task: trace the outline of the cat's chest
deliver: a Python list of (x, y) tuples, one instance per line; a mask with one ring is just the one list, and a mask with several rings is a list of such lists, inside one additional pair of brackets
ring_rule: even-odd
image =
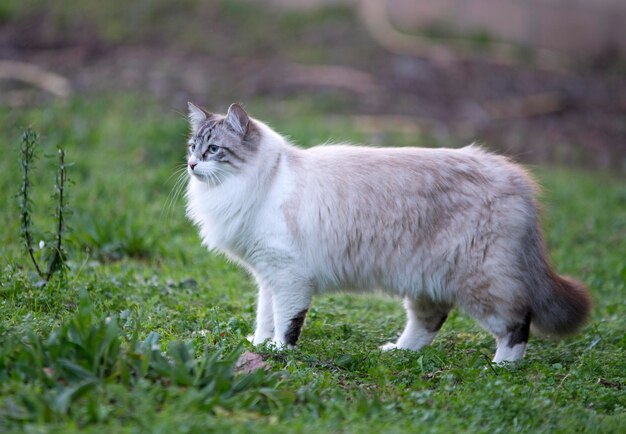
[(187, 196), (187, 215), (198, 228), (203, 244), (212, 249), (225, 250), (241, 232), (241, 215), (240, 207), (236, 207), (233, 200), (217, 189), (210, 189), (192, 179), (188, 187)]
[(222, 251), (226, 251), (241, 250), (235, 247), (245, 244), (245, 238), (248, 238), (250, 230), (249, 225), (241, 215), (241, 212), (231, 210), (221, 209), (213, 204), (207, 204), (206, 201), (199, 200), (191, 202), (190, 207), (195, 211), (191, 214), (192, 219), (199, 229), (200, 235), (204, 244), (210, 249), (216, 249)]
[(220, 202), (219, 197), (214, 196), (209, 199), (204, 195), (190, 196), (188, 198), (188, 215), (197, 226), (204, 245), (211, 249), (217, 250), (244, 261), (250, 262), (259, 250), (265, 249), (271, 246), (283, 246), (288, 245), (286, 225), (278, 204), (272, 204), (270, 200), (261, 206), (237, 207), (227, 203)]

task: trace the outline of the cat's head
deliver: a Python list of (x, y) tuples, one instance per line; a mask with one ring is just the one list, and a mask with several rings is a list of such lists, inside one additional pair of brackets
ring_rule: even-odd
[(231, 105), (226, 116), (213, 114), (189, 102), (189, 119), (191, 127), (191, 134), (187, 144), (187, 168), (190, 175), (210, 185), (219, 185), (230, 177), (242, 172), (246, 166), (253, 163), (260, 143), (260, 132), (254, 123), (240, 105), (236, 104)]

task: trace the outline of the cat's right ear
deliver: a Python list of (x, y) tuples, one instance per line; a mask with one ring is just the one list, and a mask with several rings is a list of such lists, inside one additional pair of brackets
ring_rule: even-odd
[(193, 132), (197, 131), (202, 124), (210, 117), (213, 115), (206, 110), (202, 108), (197, 106), (190, 102), (188, 102), (189, 116), (188, 114), (191, 127)]

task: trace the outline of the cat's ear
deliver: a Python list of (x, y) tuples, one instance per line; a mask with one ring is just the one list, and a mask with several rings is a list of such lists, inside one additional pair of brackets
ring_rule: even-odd
[(206, 110), (202, 108), (197, 106), (190, 102), (188, 102), (189, 115), (189, 120), (191, 125), (192, 131), (197, 131), (200, 126), (210, 117), (213, 115)]
[(249, 117), (242, 107), (238, 104), (234, 103), (229, 108), (225, 121), (234, 131), (243, 136), (247, 133), (249, 121)]

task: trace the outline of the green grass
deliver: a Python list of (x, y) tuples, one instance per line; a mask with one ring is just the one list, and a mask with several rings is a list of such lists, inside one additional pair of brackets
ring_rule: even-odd
[[(297, 348), (280, 353), (265, 352), (271, 371), (250, 376), (233, 374), (233, 363), (254, 322), (255, 287), (249, 275), (220, 257), (203, 250), (196, 232), (185, 218), (181, 198), (166, 206), (175, 180), (171, 175), (183, 162), (186, 120), (174, 110), (165, 110), (140, 95), (117, 95), (74, 100), (67, 104), (24, 110), (0, 109), (0, 140), (3, 156), (0, 162), (0, 246), (0, 431), (13, 432), (441, 432), (621, 432), (626, 424), (626, 260), (626, 181), (616, 175), (567, 169), (532, 168), (543, 186), (546, 237), (559, 272), (578, 276), (590, 285), (595, 302), (592, 320), (579, 335), (557, 343), (533, 336), (525, 360), (513, 367), (493, 367), (489, 362), (494, 350), (494, 340), (463, 313), (453, 313), (432, 345), (418, 353), (377, 351), (377, 346), (395, 336), (405, 321), (399, 301), (375, 296), (359, 297), (336, 295), (315, 298)], [(39, 230), (35, 240), (45, 239), (52, 226), (54, 158), (43, 158), (62, 144), (70, 166), (69, 274), (39, 288), (19, 238), (17, 192), (19, 184), (18, 148), (21, 128), (31, 124), (43, 137), (34, 177), (34, 223)], [(349, 118), (326, 115), (341, 101), (303, 101), (288, 98), (267, 104), (254, 100), (247, 107), (304, 146), (328, 140), (366, 141), (370, 138), (355, 128)], [(427, 137), (389, 136), (384, 143), (427, 145)]]

